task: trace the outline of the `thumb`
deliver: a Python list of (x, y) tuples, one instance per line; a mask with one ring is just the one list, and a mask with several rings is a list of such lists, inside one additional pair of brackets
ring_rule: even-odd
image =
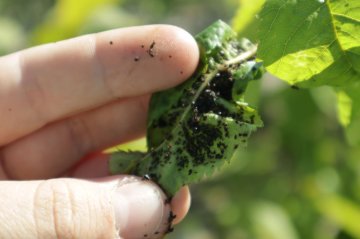
[(95, 181), (65, 178), (39, 181), (0, 181), (0, 238), (121, 238), (125, 239), (146, 238), (158, 238), (171, 228), (172, 215), (170, 205), (165, 201), (166, 197), (163, 193), (154, 183), (131, 176), (114, 176)]

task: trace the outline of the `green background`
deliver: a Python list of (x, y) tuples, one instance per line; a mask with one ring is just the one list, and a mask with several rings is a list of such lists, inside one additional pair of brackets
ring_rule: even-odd
[[(266, 125), (251, 137), (248, 147), (238, 152), (232, 161), (213, 177), (191, 187), (192, 195), (192, 205), (188, 216), (167, 238), (184, 238), (207, 239), (219, 238), (230, 239), (338, 239), (360, 238), (360, 147), (349, 143), (342, 127), (338, 121), (336, 95), (330, 87), (321, 87), (308, 90), (297, 90), (267, 74), (263, 80), (253, 83), (247, 94), (247, 100), (258, 109)], [(197, 0), (156, 0), (150, 1), (128, 0), (64, 0), (60, 1), (46, 0), (0, 0), (0, 56), (31, 46), (68, 38), (88, 33), (126, 26), (156, 23), (167, 23), (180, 26), (194, 34), (219, 18), (231, 23), (234, 16), (242, 5), (244, 17), (252, 14), (251, 3), (262, 2), (246, 0), (203, 1)], [(356, 131), (351, 133), (357, 135)]]

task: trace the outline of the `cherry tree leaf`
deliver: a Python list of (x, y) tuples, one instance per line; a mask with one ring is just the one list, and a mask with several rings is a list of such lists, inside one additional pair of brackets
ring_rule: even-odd
[(290, 84), (302, 87), (311, 87), (323, 85), (328, 85), (342, 87), (360, 80), (360, 1), (356, 0), (267, 0), (257, 18), (252, 25), (253, 31), (252, 39), (257, 41), (259, 45), (258, 52), (258, 57), (262, 59), (267, 70), (274, 75)]
[(198, 181), (204, 177), (210, 175), (218, 168), (231, 159), (238, 148), (246, 145), (248, 138), (253, 131), (262, 126), (262, 122), (256, 111), (247, 104), (243, 98), (248, 82), (258, 79), (263, 74), (262, 63), (255, 61), (256, 46), (246, 39), (238, 40), (234, 31), (222, 21), (218, 21), (196, 36), (200, 51), (200, 63), (194, 75), (184, 83), (174, 88), (153, 94), (150, 104), (147, 133), (147, 144), (149, 148), (148, 153), (130, 152), (118, 152), (112, 154), (110, 162), (110, 171), (115, 174), (122, 173), (129, 173), (150, 178), (161, 186), (167, 195), (171, 197), (183, 186)]

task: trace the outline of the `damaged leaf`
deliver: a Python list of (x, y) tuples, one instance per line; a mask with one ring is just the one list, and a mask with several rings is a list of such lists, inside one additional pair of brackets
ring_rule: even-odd
[(256, 111), (244, 101), (243, 95), (249, 82), (260, 78), (263, 72), (262, 63), (255, 61), (256, 46), (245, 39), (238, 40), (236, 35), (228, 25), (221, 21), (219, 20), (196, 36), (200, 51), (200, 62), (198, 68), (191, 78), (177, 87), (154, 94), (151, 99), (148, 120), (147, 137), (148, 153), (130, 152), (116, 152), (111, 155), (110, 166), (111, 173), (116, 174), (124, 173), (150, 177), (154, 181), (160, 185), (167, 195), (171, 197), (183, 186), (200, 180), (203, 176), (210, 175), (225, 162), (230, 160), (238, 147), (246, 145), (248, 137), (258, 128), (262, 126), (262, 122)]

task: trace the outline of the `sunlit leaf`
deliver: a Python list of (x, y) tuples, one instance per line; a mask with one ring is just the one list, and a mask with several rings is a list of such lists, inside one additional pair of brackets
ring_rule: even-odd
[(250, 24), (256, 15), (260, 10), (262, 6), (265, 2), (265, 0), (238, 0), (239, 4), (238, 10), (237, 10), (236, 14), (232, 20), (232, 23), (233, 29), (241, 35), (243, 30)]
[(116, 146), (115, 146), (104, 151), (106, 153), (113, 153), (121, 150), (122, 151), (146, 151), (147, 149), (146, 142), (146, 138), (144, 137), (133, 141), (127, 142), (127, 143)]
[(296, 84), (302, 87), (310, 87), (322, 85), (343, 86), (360, 80), (360, 1), (354, 0), (268, 0), (265, 4), (253, 26), (254, 30), (254, 38), (259, 44), (258, 57), (262, 59), (268, 71), (291, 84)]

